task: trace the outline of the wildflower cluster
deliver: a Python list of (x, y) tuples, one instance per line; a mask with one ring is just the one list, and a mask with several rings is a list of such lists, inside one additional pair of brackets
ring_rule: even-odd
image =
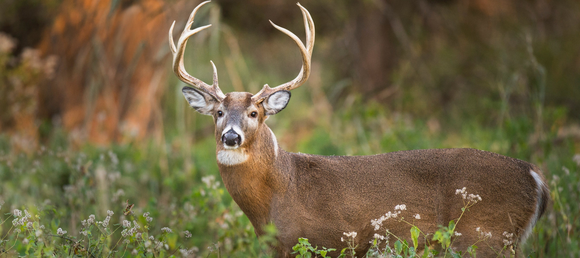
[[(389, 211), (384, 215), (377, 219), (375, 219), (371, 220), (371, 225), (374, 226), (375, 231), (380, 229), (380, 226), (381, 228), (383, 222), (391, 218), (397, 218), (401, 211), (406, 210), (406, 206), (405, 204), (401, 204), (395, 206), (394, 212)], [(418, 213), (417, 215), (414, 216), (418, 216)]]
[(148, 223), (152, 222), (153, 218), (149, 216), (151, 215), (150, 214), (149, 212), (145, 212), (143, 215), (143, 216), (146, 220)]
[(488, 239), (492, 237), (492, 233), (490, 232), (485, 232), (479, 227), (477, 227), (476, 230), (476, 232), (480, 233), (480, 238), (483, 239)]
[(199, 252), (199, 248), (197, 247), (193, 247), (189, 249), (181, 249), (179, 250), (182, 255), (182, 256), (187, 257), (191, 256), (195, 256), (195, 254)]
[(88, 228), (96, 222), (96, 219), (94, 214), (90, 214), (88, 219), (84, 220), (81, 221), (82, 229), (80, 232), (81, 235), (86, 236), (87, 236), (89, 231)]
[(509, 233), (506, 231), (504, 231), (502, 235), (506, 238), (503, 240), (504, 246), (512, 246), (513, 244), (513, 235), (514, 235), (513, 233)]
[[(346, 232), (342, 233), (347, 237), (348, 240), (349, 238), (353, 240), (356, 238), (357, 234), (357, 232)], [(343, 237), (341, 237), (341, 241), (343, 242), (345, 241)]]
[(140, 226), (137, 222), (138, 221), (133, 221), (133, 226), (134, 227), (130, 228), (132, 223), (127, 220), (124, 220), (122, 223), (122, 227), (123, 225), (124, 229), (121, 233), (123, 237), (126, 237), (135, 235), (135, 236), (138, 240), (141, 236), (141, 233), (139, 232)]
[(15, 218), (12, 222), (12, 223), (15, 227), (25, 225), (25, 224), (28, 225), (28, 220), (32, 217), (27, 210), (24, 210), (24, 215), (21, 213), (23, 212), (18, 209), (14, 209), (13, 212), (13, 214)]
[(57, 233), (58, 235), (62, 236), (68, 233), (66, 232), (68, 231), (62, 230), (62, 228), (58, 228)]
[(463, 199), (468, 201), (468, 203), (474, 204), (483, 199), (478, 195), (470, 194), (467, 193), (466, 188), (466, 187), (461, 188), (463, 189), (456, 189), (455, 195), (456, 193), (456, 195), (461, 194), (461, 195)]
[(111, 217), (114, 215), (114, 212), (110, 210), (107, 211), (107, 215), (106, 218), (101, 222), (97, 222), (100, 224), (104, 227), (108, 227)]
[(202, 177), (202, 182), (206, 184), (207, 188), (216, 190), (220, 185), (220, 183), (215, 180), (215, 176), (214, 175), (210, 175), (208, 176)]
[[(385, 235), (376, 234), (376, 232), (373, 237), (375, 239), (379, 240), (383, 240), (383, 241), (388, 239), (388, 235), (385, 236)], [(372, 241), (371, 242), (372, 244)]]

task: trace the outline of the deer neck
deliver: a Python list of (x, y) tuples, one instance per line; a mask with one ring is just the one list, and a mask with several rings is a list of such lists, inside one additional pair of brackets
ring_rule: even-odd
[(270, 213), (271, 203), (274, 193), (279, 192), (286, 185), (283, 172), (277, 169), (276, 163), (278, 163), (281, 155), (287, 154), (280, 149), (277, 143), (276, 138), (270, 129), (263, 123), (256, 136), (255, 140), (246, 147), (240, 150), (241, 155), (247, 155), (239, 159), (246, 159), (238, 164), (226, 165), (230, 163), (220, 159), (220, 155), (227, 155), (218, 148), (217, 152), (218, 160), (218, 165), (222, 179), (226, 188), (234, 200), (242, 210), (248, 217), (254, 226), (258, 234), (262, 234), (262, 226), (270, 223)]

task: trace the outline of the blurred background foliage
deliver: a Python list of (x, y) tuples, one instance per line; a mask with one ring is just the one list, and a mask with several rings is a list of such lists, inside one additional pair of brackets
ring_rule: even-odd
[[(539, 163), (550, 182), (555, 202), (550, 213), (542, 220), (526, 250), (535, 257), (553, 257), (565, 254), (578, 257), (580, 223), (578, 159), (573, 156), (580, 151), (580, 1), (570, 0), (417, 0), (409, 1), (369, 0), (359, 1), (305, 0), (300, 2), (312, 13), (317, 31), (311, 79), (294, 93), (287, 110), (267, 120), (285, 150), (328, 155), (365, 155), (391, 151), (424, 148), (474, 147)], [(125, 198), (136, 204), (136, 211), (151, 211), (159, 222), (198, 233), (181, 243), (186, 246), (210, 247), (219, 242), (229, 253), (264, 253), (244, 216), (230, 217), (240, 212), (222, 187), (205, 183), (200, 179), (213, 175), (218, 182), (212, 120), (190, 110), (180, 93), (183, 84), (172, 74), (166, 33), (172, 21), (176, 20), (175, 38), (198, 1), (122, 0), (10, 0), (0, 2), (0, 205), (5, 202), (2, 212), (27, 205), (54, 211), (53, 217), (76, 234), (80, 219), (123, 205)], [(272, 0), (216, 0), (199, 11), (194, 27), (211, 23), (213, 27), (194, 36), (189, 42), (185, 62), (189, 73), (205, 81), (211, 81), (211, 59), (217, 66), (223, 91), (258, 91), (264, 83), (275, 85), (291, 80), (299, 71), (301, 61), (295, 43), (269, 25), (268, 19), (304, 37), (301, 14), (294, 1)], [(201, 194), (214, 189), (214, 195)]]

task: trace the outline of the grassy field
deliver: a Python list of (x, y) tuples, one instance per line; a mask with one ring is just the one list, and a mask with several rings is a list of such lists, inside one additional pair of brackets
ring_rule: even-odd
[[(311, 10), (318, 27), (312, 74), (305, 85), (293, 91), (289, 107), (267, 121), (276, 135), (281, 147), (288, 151), (327, 155), (366, 155), (403, 150), (438, 148), (478, 148), (535, 163), (542, 169), (549, 185), (552, 202), (522, 249), (525, 257), (580, 257), (580, 132), (578, 111), (572, 112), (579, 102), (578, 32), (571, 28), (577, 25), (578, 1), (569, 0), (559, 4), (528, 3), (524, 9), (516, 1), (509, 13), (487, 16), (466, 7), (461, 1), (400, 1), (391, 7), (381, 5), (382, 1), (343, 2), (329, 1), (311, 1), (303, 4)], [(71, 55), (59, 60), (71, 68), (53, 71), (57, 59), (41, 57), (40, 52), (16, 50), (16, 40), (0, 33), (0, 37), (0, 100), (0, 258), (21, 256), (46, 257), (78, 256), (83, 257), (269, 257), (273, 255), (270, 247), (277, 229), (268, 226), (268, 235), (258, 240), (249, 221), (224, 188), (217, 168), (212, 119), (197, 113), (189, 107), (181, 94), (182, 83), (169, 71), (169, 51), (165, 41), (152, 57), (139, 52), (130, 58), (131, 63), (109, 63), (98, 47), (107, 42), (96, 37), (75, 38), (84, 25), (92, 28), (93, 20), (80, 24), (74, 24), (53, 42), (56, 48)], [(185, 62), (192, 74), (207, 82), (211, 81), (210, 59), (215, 62), (220, 72), (220, 86), (224, 92), (248, 90), (256, 93), (263, 83), (285, 82), (296, 76), (300, 62), (295, 44), (268, 25), (267, 19), (273, 19), (304, 37), (299, 10), (292, 4), (294, 19), (282, 11), (278, 17), (263, 16), (263, 28), (256, 28), (253, 9), (266, 10), (262, 5), (223, 1), (200, 11), (195, 27), (212, 23), (214, 28), (191, 39)], [(108, 107), (108, 92), (119, 91), (120, 97), (140, 91), (141, 82), (127, 79), (152, 73), (169, 77), (149, 86), (159, 90), (148, 107), (152, 116), (141, 122), (152, 131), (141, 140), (107, 139), (103, 142), (128, 142), (97, 145), (65, 128), (63, 100), (70, 100), (65, 93), (76, 87), (84, 95), (76, 100), (87, 106), (78, 109), (80, 131), (88, 131), (98, 114), (96, 106)], [(64, 17), (82, 17), (85, 11), (112, 15), (113, 8), (132, 10), (128, 5), (140, 1), (113, 1), (103, 9), (89, 10), (79, 4), (87, 1), (65, 1), (81, 14), (64, 9), (58, 14)], [(194, 5), (192, 1), (166, 1), (170, 6), (165, 10), (183, 9), (177, 17), (166, 17), (158, 21), (179, 19), (182, 24), (189, 13), (183, 6)], [(47, 0), (34, 12), (43, 12), (50, 6), (54, 17), (59, 1)], [(29, 8), (8, 1), (0, 3), (28, 14)], [(123, 48), (112, 48), (111, 60), (122, 60)], [(384, 21), (376, 31), (365, 32), (378, 16)], [(0, 24), (10, 24), (8, 18), (20, 22), (18, 15), (1, 15)], [(78, 62), (84, 62), (82, 80), (67, 80), (77, 75)], [(133, 63), (151, 63), (148, 69), (134, 71)], [(96, 68), (109, 66), (127, 69), (109, 73)], [(161, 24), (155, 31), (165, 36), (169, 24)], [(368, 40), (368, 36), (384, 33), (385, 39)], [(99, 26), (108, 34), (110, 19)], [(131, 31), (141, 32), (143, 25), (137, 22)], [(68, 45), (84, 47), (77, 52), (68, 50)], [(29, 123), (18, 127), (23, 114)], [(24, 26), (19, 35), (33, 34)], [(16, 148), (22, 141), (32, 148)], [(126, 110), (119, 110), (118, 116), (132, 114)], [(59, 80), (47, 80), (54, 71)], [(374, 86), (365, 79), (374, 74)], [(135, 93), (135, 103), (144, 102)], [(49, 24), (50, 19), (44, 18), (39, 23)], [(52, 106), (45, 107), (39, 96)], [(309, 250), (304, 242), (298, 249)], [(125, 45), (127, 50), (137, 49), (132, 45)], [(7, 7), (5, 13), (18, 13)], [(38, 47), (19, 44), (19, 48)], [(118, 106), (129, 105), (120, 100)]]
[[(0, 228), (0, 257), (22, 255), (78, 254), (87, 257), (144, 255), (158, 257), (167, 257), (172, 255), (244, 257), (270, 256), (271, 252), (267, 246), (268, 238), (257, 240), (248, 220), (233, 201), (221, 183), (215, 160), (215, 144), (212, 138), (185, 134), (175, 134), (161, 142), (147, 142), (104, 148), (92, 146), (70, 146), (64, 132), (54, 128), (47, 143), (32, 154), (11, 152), (8, 135), (0, 137), (0, 210), (2, 214)], [(524, 249), (527, 257), (577, 257), (580, 253), (579, 213), (580, 173), (580, 156), (574, 156), (574, 142), (566, 138), (558, 138), (556, 132), (546, 130), (537, 142), (529, 143), (534, 133), (534, 121), (523, 118), (510, 120), (497, 127), (484, 127), (474, 122), (464, 123), (450, 131), (434, 128), (433, 123), (386, 112), (377, 105), (370, 104), (365, 107), (340, 109), (328, 118), (326, 127), (322, 122), (303, 135), (291, 150), (326, 155), (344, 154), (359, 155), (402, 150), (430, 148), (469, 147), (487, 150), (534, 162), (542, 167), (549, 183), (553, 202), (547, 213), (539, 222)], [(272, 120), (274, 130), (283, 140), (289, 130), (282, 118)], [(211, 119), (190, 113), (191, 119), (198, 120), (200, 127), (211, 126)], [(132, 223), (123, 226), (124, 219)], [(90, 224), (91, 214), (96, 223)], [(60, 236), (59, 228), (67, 233)], [(328, 126), (336, 129), (329, 133)]]

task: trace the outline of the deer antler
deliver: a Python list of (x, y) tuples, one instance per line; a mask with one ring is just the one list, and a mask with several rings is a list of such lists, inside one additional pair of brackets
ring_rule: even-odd
[(295, 41), (299, 48), (302, 56), (303, 65), (300, 71), (296, 78), (288, 82), (273, 88), (270, 88), (267, 84), (257, 93), (251, 99), (257, 103), (261, 103), (265, 98), (273, 93), (281, 90), (285, 90), (289, 91), (299, 87), (308, 79), (311, 69), (311, 59), (315, 38), (315, 29), (314, 24), (309, 12), (304, 7), (297, 3), (302, 12), (305, 25), (306, 37), (306, 47), (297, 36), (288, 30), (275, 24), (271, 20), (270, 22), (275, 28), (287, 35)]
[(226, 97), (218, 86), (218, 79), (217, 70), (213, 62), (211, 62), (213, 69), (213, 84), (209, 85), (187, 73), (184, 66), (183, 58), (186, 45), (189, 37), (211, 26), (211, 24), (197, 28), (192, 30), (191, 27), (194, 21), (195, 15), (199, 8), (211, 1), (205, 1), (197, 6), (190, 15), (185, 27), (178, 40), (176, 48), (173, 38), (173, 29), (176, 21), (174, 21), (169, 31), (169, 42), (170, 48), (173, 54), (173, 70), (180, 80), (211, 95), (218, 100), (221, 101)]

